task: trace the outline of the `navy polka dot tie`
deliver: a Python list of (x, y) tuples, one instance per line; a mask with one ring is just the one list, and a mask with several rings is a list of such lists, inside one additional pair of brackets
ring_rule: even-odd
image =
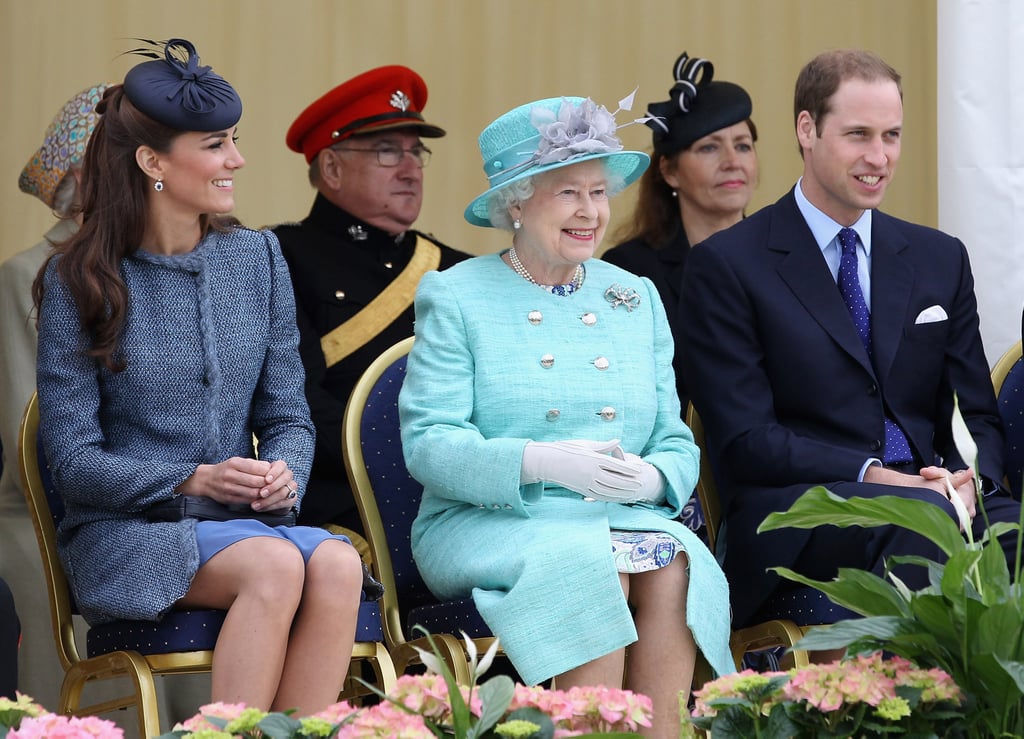
[[(858, 271), (857, 232), (851, 228), (842, 228), (837, 236), (842, 252), (837, 282), (841, 294), (846, 305), (870, 360), (872, 356), (872, 350), (870, 316), (859, 280)], [(894, 421), (885, 417), (885, 445), (883, 459), (884, 464), (909, 462), (913, 460), (908, 441), (904, 433)]]

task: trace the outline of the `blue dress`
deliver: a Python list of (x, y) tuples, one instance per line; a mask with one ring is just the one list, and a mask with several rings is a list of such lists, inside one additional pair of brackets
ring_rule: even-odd
[[(691, 531), (674, 519), (692, 492), (698, 475), (699, 452), (681, 419), (672, 367), (673, 343), (662, 304), (651, 282), (598, 260), (587, 261), (583, 286), (568, 297), (550, 294), (516, 275), (498, 256), (489, 254), (422, 277), (416, 298), (416, 336), (400, 398), (403, 448), (410, 473), (425, 486), (423, 500), (412, 530), (413, 553), (427, 586), (441, 598), (471, 597), (526, 682), (537, 683), (630, 644), (638, 637), (620, 583), (610, 539), (611, 531), (661, 531), (672, 535), (686, 551), (690, 562), (690, 583), (685, 618), (707, 660), (720, 675), (734, 669), (728, 646), (730, 631), (728, 585), (713, 556)], [(638, 454), (661, 471), (668, 482), (665, 501), (631, 505), (587, 502), (574, 492), (542, 483), (519, 485), (522, 455), (526, 442), (575, 439), (620, 440), (624, 451)]]

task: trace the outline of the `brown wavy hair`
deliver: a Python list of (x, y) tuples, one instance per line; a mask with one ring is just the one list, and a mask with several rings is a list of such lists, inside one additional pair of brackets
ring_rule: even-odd
[[(146, 191), (153, 183), (137, 164), (136, 151), (141, 146), (147, 146), (160, 153), (168, 153), (175, 139), (184, 132), (164, 125), (143, 114), (125, 96), (122, 84), (108, 87), (96, 110), (100, 117), (87, 146), (82, 165), (81, 208), (82, 226), (70, 239), (58, 245), (33, 282), (32, 293), (38, 317), (44, 291), (44, 275), (50, 260), (60, 254), (56, 268), (57, 274), (74, 298), (83, 327), (92, 343), (85, 351), (115, 373), (125, 368), (126, 362), (120, 354), (120, 341), (128, 305), (128, 291), (120, 272), (120, 261), (140, 248), (148, 217)], [(226, 230), (238, 222), (230, 218), (202, 215), (199, 220), (203, 236), (211, 229)]]

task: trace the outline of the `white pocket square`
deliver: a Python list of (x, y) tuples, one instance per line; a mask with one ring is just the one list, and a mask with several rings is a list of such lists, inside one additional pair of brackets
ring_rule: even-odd
[(921, 311), (915, 320), (915, 324), (923, 324), (937, 322), (947, 320), (948, 316), (945, 310), (939, 305), (934, 305)]

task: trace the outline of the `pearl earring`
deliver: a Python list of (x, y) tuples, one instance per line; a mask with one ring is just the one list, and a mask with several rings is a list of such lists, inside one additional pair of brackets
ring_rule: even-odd
[(163, 184), (162, 180), (158, 179), (154, 184), (153, 186), (155, 191), (160, 192), (162, 192), (164, 188), (164, 184)]
[(676, 190), (672, 190), (671, 193), (673, 198), (676, 198), (677, 196), (677, 192)]
[(513, 226), (514, 230), (520, 230), (521, 228), (521, 220), (517, 218), (513, 222)]

